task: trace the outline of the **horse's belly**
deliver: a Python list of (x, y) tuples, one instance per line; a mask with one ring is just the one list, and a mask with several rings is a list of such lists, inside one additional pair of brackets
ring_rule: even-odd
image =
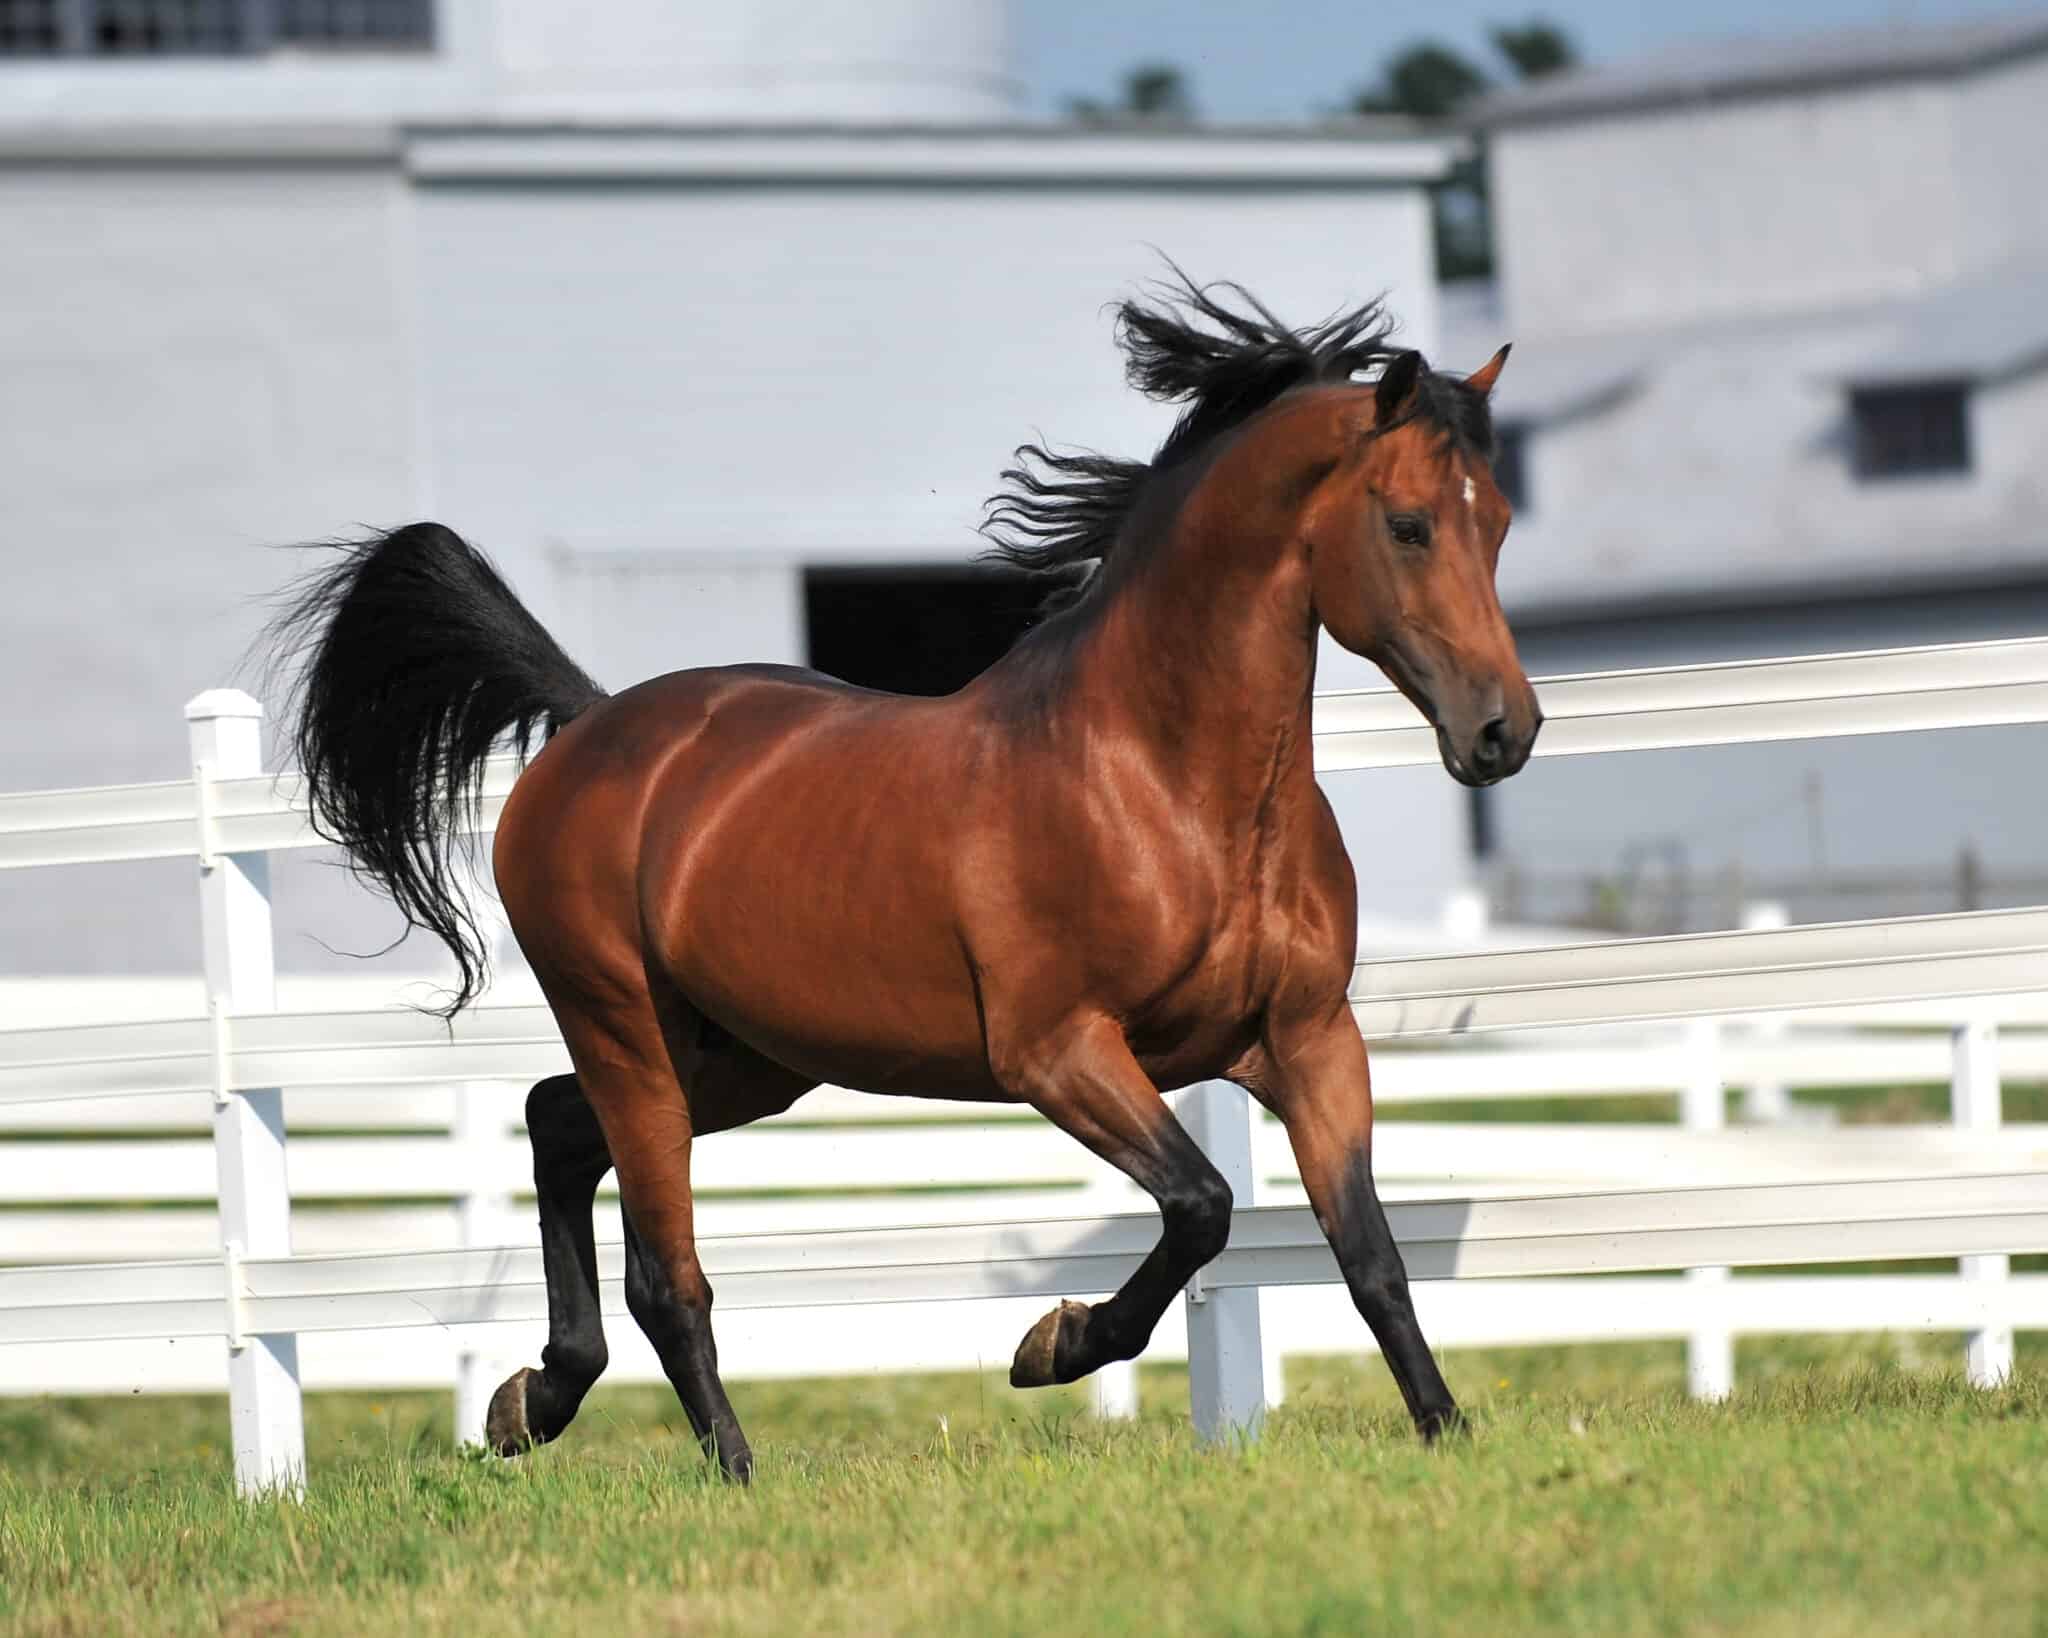
[(675, 981), (694, 1005), (767, 1057), (814, 1080), (866, 1091), (889, 1091), (934, 1097), (997, 1097), (972, 1005), (906, 1005), (903, 990), (876, 991), (864, 973), (812, 962), (799, 984), (784, 975), (713, 970), (716, 950), (707, 950), (707, 960), (688, 962)]
[(888, 985), (886, 972), (852, 961), (841, 967), (813, 960), (798, 974), (753, 970), (742, 960), (719, 967), (719, 945), (714, 940), (672, 976), (692, 1004), (764, 1055), (817, 1081), (873, 1092), (974, 1099), (1002, 1097), (990, 1075), (971, 995), (965, 1006), (906, 984)]
[(861, 814), (841, 811), (837, 824), (787, 802), (772, 811), (737, 814), (691, 844), (665, 894), (658, 946), (667, 975), (693, 1004), (728, 1030), (780, 1063), (819, 1080), (871, 1090), (974, 1097), (993, 1096), (971, 969), (956, 939), (940, 864), (857, 822)]

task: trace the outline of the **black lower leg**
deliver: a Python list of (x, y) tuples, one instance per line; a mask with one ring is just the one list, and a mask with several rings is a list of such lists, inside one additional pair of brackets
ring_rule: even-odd
[(1419, 1431), (1429, 1440), (1462, 1425), (1462, 1417), (1421, 1332), (1411, 1299), (1405, 1268), (1376, 1191), (1368, 1152), (1360, 1152), (1349, 1162), (1338, 1203), (1338, 1220), (1331, 1241), (1357, 1308), (1373, 1332)]
[(626, 1296), (629, 1308), (654, 1347), (702, 1448), (717, 1459), (723, 1474), (745, 1484), (751, 1477), (753, 1464), (749, 1446), (719, 1376), (711, 1319), (710, 1288), (698, 1273), (691, 1290), (679, 1291), (675, 1280), (634, 1229), (630, 1216), (625, 1216)]
[(595, 1192), (611, 1162), (604, 1136), (574, 1076), (559, 1076), (537, 1083), (527, 1101), (527, 1123), (533, 1148), (541, 1243), (549, 1311), (549, 1335), (539, 1371), (524, 1372), (500, 1390), (501, 1397), (518, 1396), (520, 1404), (499, 1406), (491, 1442), (506, 1446), (548, 1442), (565, 1430), (608, 1362), (600, 1302), (593, 1213)]
[(1089, 1306), (1066, 1302), (1045, 1317), (1020, 1346), (1012, 1371), (1012, 1385), (1031, 1386), (1074, 1381), (1111, 1362), (1135, 1358), (1143, 1351), (1169, 1305), (1194, 1274), (1220, 1253), (1228, 1241), (1233, 1203), (1231, 1187), (1177, 1121), (1168, 1116), (1146, 1155), (1122, 1158), (1122, 1168), (1158, 1201), (1164, 1226), (1161, 1239), (1123, 1286), (1109, 1300)]

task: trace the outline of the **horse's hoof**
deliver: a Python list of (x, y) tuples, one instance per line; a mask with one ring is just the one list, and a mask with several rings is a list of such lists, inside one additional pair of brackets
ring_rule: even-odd
[(485, 1424), (485, 1443), (490, 1450), (502, 1457), (516, 1456), (531, 1448), (538, 1442), (531, 1433), (527, 1418), (527, 1383), (537, 1374), (532, 1368), (521, 1368), (505, 1381), (494, 1393), (487, 1409)]
[(1042, 1387), (1073, 1379), (1072, 1374), (1062, 1377), (1058, 1371), (1061, 1341), (1065, 1339), (1067, 1355), (1070, 1361), (1080, 1340), (1090, 1310), (1087, 1305), (1062, 1300), (1059, 1305), (1036, 1322), (1020, 1343), (1014, 1356), (1010, 1374), (1010, 1384), (1017, 1388)]
[(1418, 1431), (1426, 1444), (1434, 1445), (1447, 1438), (1455, 1440), (1472, 1434), (1471, 1423), (1455, 1405), (1427, 1411), (1417, 1419)]

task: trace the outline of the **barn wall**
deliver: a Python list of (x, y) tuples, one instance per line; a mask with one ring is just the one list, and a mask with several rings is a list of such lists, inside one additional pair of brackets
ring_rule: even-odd
[[(420, 202), (425, 384), (438, 506), (474, 527), (532, 583), (571, 603), (549, 564), (622, 549), (639, 561), (640, 592), (616, 602), (617, 672), (665, 670), (752, 643), (756, 657), (794, 659), (780, 591), (735, 605), (707, 593), (753, 553), (773, 583), (781, 562), (960, 561), (980, 547), (971, 527), (1011, 447), (1027, 436), (1126, 453), (1150, 451), (1172, 416), (1125, 388), (1102, 306), (1159, 268), (1155, 246), (1198, 276), (1241, 279), (1284, 315), (1306, 319), (1386, 289), (1417, 344), (1432, 344), (1436, 317), (1423, 206), (1409, 191), (1200, 188), (726, 188), (652, 184), (596, 189), (498, 184), (429, 186)], [(1466, 869), (1462, 794), (1441, 771), (1337, 776), (1328, 788), (1359, 860), (1365, 900), (1385, 914), (1433, 916)], [(1375, 669), (1325, 643), (1321, 686), (1378, 686)]]
[(1841, 305), (1912, 293), (1955, 273), (1960, 265), (1956, 90), (1949, 84), (1892, 83), (1816, 94), (1667, 107), (1573, 123), (1511, 128), (1493, 138), (1496, 226), (1508, 310), (1529, 331), (1585, 332)]
[[(259, 599), (294, 570), (277, 544), (405, 520), (420, 498), (400, 179), (389, 164), (338, 162), (295, 165), (0, 167), (0, 380), (0, 502), (11, 596), (0, 598), (0, 696), (9, 706), (3, 784), (10, 790), (183, 777), (186, 771), (184, 699), (233, 676), (265, 614)], [(189, 866), (140, 863), (95, 871), (0, 872), (0, 968), (10, 971), (165, 970), (197, 964), (199, 932)], [(299, 859), (279, 869), (280, 929), (292, 964), (328, 962), (311, 939), (318, 928), (348, 947), (370, 947), (386, 925), (332, 869)]]
[[(34, 593), (0, 603), (0, 694), (34, 708), (8, 741), (8, 790), (181, 776), (183, 699), (231, 676), (287, 567), (272, 546), (435, 514), (483, 541), (568, 644), (613, 684), (686, 663), (803, 657), (800, 574), (805, 563), (964, 559), (980, 502), (1012, 445), (1031, 435), (1145, 451), (1169, 421), (1123, 388), (1101, 306), (1170, 252), (1195, 272), (1244, 278), (1286, 313), (1309, 317), (1388, 286), (1419, 342), (1434, 335), (1424, 207), (1413, 191), (1074, 187), (835, 188), (417, 187), (371, 142), (285, 164), (222, 156), (0, 166), (0, 371), (0, 493), (7, 494), (9, 568)], [(0, 970), (163, 971), (198, 960), (188, 866), (0, 875)], [(288, 970), (348, 968), (397, 929), (327, 858), (281, 862), (276, 883), (281, 961)], [(1441, 777), (1399, 802), (1338, 793), (1363, 842), (1385, 851), (1388, 826), (1417, 832), (1398, 891), (1428, 909), (1463, 866), (1456, 794)], [(1370, 668), (1333, 654), (1325, 682), (1365, 681)], [(417, 939), (390, 959), (414, 971), (440, 960)]]

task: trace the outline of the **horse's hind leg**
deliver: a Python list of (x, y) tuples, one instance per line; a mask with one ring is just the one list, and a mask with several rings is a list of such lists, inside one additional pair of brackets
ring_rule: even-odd
[(714, 1456), (727, 1476), (743, 1481), (751, 1477), (752, 1454), (718, 1373), (711, 1319), (712, 1289), (697, 1258), (688, 1165), (694, 1133), (682, 1103), (645, 1099), (606, 1111), (619, 1163), (623, 1210), (627, 1225), (626, 1303), (653, 1346), (699, 1442)]
[[(542, 977), (582, 1087), (618, 1173), (627, 1233), (627, 1306), (652, 1344), (698, 1438), (729, 1477), (744, 1480), (751, 1474), (752, 1455), (719, 1376), (711, 1325), (712, 1290), (697, 1257), (690, 1173), (692, 1144), (697, 1132), (694, 1080), (704, 1073), (707, 1131), (791, 1102), (804, 1086), (778, 1070), (749, 1100), (742, 1089), (715, 1087), (722, 1077), (708, 1067), (703, 1021), (676, 1000), (659, 1010), (642, 974), (597, 996), (565, 992)], [(733, 1063), (750, 1068), (763, 1062), (732, 1042)]]
[(1143, 1350), (1160, 1318), (1194, 1273), (1217, 1255), (1228, 1241), (1233, 1201), (1229, 1184), (1185, 1131), (1133, 1057), (1118, 1028), (1105, 1019), (1081, 1028), (1059, 1052), (1029, 1074), (1020, 1089), (1043, 1114), (1142, 1186), (1160, 1206), (1163, 1237), (1121, 1289), (1105, 1302), (1093, 1306), (1063, 1301), (1031, 1328), (1016, 1351), (1009, 1380), (1020, 1388), (1071, 1382), (1112, 1361), (1135, 1358)]
[(671, 1001), (664, 1032), (674, 1082), (687, 1089), (687, 1114), (678, 1122), (678, 1106), (636, 1107), (624, 1121), (636, 1133), (633, 1160), (669, 1152), (680, 1161), (680, 1189), (668, 1169), (655, 1167), (644, 1177), (621, 1166), (626, 1256), (625, 1292), (628, 1307), (654, 1346), (699, 1441), (716, 1456), (726, 1474), (743, 1482), (751, 1476), (752, 1455), (721, 1381), (710, 1314), (712, 1295), (695, 1255), (693, 1199), (687, 1174), (693, 1140), (784, 1111), (816, 1083), (776, 1064), (702, 1019), (679, 1001)]
[(600, 1305), (593, 1218), (595, 1191), (612, 1162), (603, 1132), (574, 1075), (562, 1075), (538, 1082), (526, 1102), (527, 1125), (533, 1150), (543, 1264), (548, 1298), (549, 1334), (540, 1369), (522, 1368), (498, 1388), (487, 1411), (485, 1435), (489, 1447), (506, 1457), (559, 1437), (608, 1363)]

